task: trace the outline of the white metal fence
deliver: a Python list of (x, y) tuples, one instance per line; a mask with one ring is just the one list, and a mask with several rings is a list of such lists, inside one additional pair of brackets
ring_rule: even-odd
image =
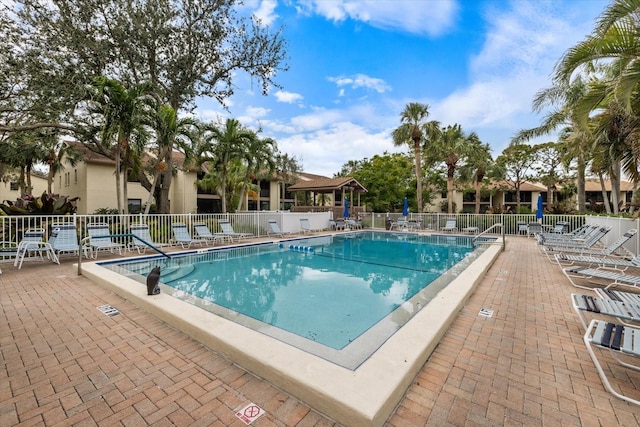
[[(163, 215), (159, 214), (113, 215), (29, 216), (0, 216), (0, 242), (19, 242), (25, 230), (32, 228), (43, 228), (47, 238), (51, 230), (51, 224), (60, 222), (64, 223), (73, 222), (77, 226), (79, 240), (87, 236), (86, 224), (107, 223), (112, 234), (128, 234), (132, 224), (148, 224), (153, 241), (160, 243), (170, 243), (173, 236), (171, 224), (179, 222), (186, 224), (189, 230), (193, 230), (193, 223), (198, 222), (205, 222), (213, 233), (221, 232), (219, 222), (223, 220), (231, 221), (233, 231), (252, 234), (259, 237), (267, 235), (268, 220), (276, 220), (283, 232), (301, 232), (300, 219), (307, 218), (313, 230), (324, 230), (329, 228), (330, 212), (299, 213), (274, 211), (262, 211), (230, 214), (201, 214)], [(440, 232), (448, 219), (455, 219), (458, 230), (476, 226), (479, 233), (487, 229), (500, 222), (505, 235), (518, 235), (520, 223), (538, 222), (534, 214), (480, 214), (410, 213), (408, 219), (416, 229)], [(541, 223), (549, 228), (559, 221), (569, 222), (568, 232), (586, 223), (609, 225), (614, 229), (604, 239), (605, 244), (614, 241), (630, 228), (640, 228), (640, 220), (614, 217), (571, 215), (545, 215)], [(384, 229), (388, 220), (394, 222), (403, 218), (401, 214), (377, 213), (370, 213), (360, 218), (365, 228)], [(638, 233), (625, 247), (635, 254), (640, 252), (640, 237)], [(128, 243), (128, 237), (119, 237), (120, 243)]]

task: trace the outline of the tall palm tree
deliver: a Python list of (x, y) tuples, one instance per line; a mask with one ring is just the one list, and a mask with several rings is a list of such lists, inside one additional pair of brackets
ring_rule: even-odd
[(203, 143), (200, 149), (203, 154), (200, 158), (200, 162), (206, 162), (208, 169), (207, 174), (216, 174), (220, 176), (219, 181), (222, 185), (217, 189), (221, 198), (223, 212), (227, 212), (227, 194), (229, 170), (232, 161), (246, 157), (245, 153), (252, 140), (256, 137), (255, 132), (243, 127), (237, 119), (227, 119), (222, 126), (212, 125), (208, 127), (208, 131), (204, 138)]
[[(176, 148), (185, 155), (184, 167), (188, 167), (191, 163), (194, 156), (194, 148), (198, 141), (200, 124), (194, 119), (187, 117), (180, 118), (175, 110), (170, 106), (166, 104), (158, 107), (151, 118), (150, 123), (155, 134), (156, 146), (156, 159), (151, 164), (153, 168), (153, 180), (149, 190), (149, 197), (145, 209), (145, 214), (148, 214), (153, 200), (155, 198), (159, 213), (169, 213), (169, 192), (173, 171), (173, 152)], [(144, 174), (139, 174), (142, 179)]]
[(423, 212), (422, 177), (421, 150), (426, 142), (437, 134), (439, 127), (439, 122), (434, 121), (428, 122), (426, 120), (429, 115), (429, 105), (415, 102), (407, 104), (401, 114), (401, 125), (392, 131), (392, 138), (395, 146), (400, 146), (407, 144), (414, 152), (416, 183), (417, 208), (419, 213)]
[(280, 197), (280, 201), (279, 203), (280, 209), (285, 209), (284, 202), (286, 191), (286, 184), (293, 184), (297, 181), (298, 174), (301, 170), (298, 160), (294, 157), (290, 156), (286, 153), (278, 153), (276, 156), (276, 172), (281, 183)]
[(103, 120), (101, 130), (101, 144), (109, 151), (113, 150), (115, 162), (117, 209), (119, 213), (123, 213), (121, 186), (121, 174), (126, 172), (121, 166), (122, 154), (128, 150), (133, 133), (143, 133), (143, 116), (148, 113), (147, 105), (153, 99), (149, 96), (152, 92), (152, 86), (148, 83), (134, 85), (128, 88), (119, 81), (103, 76), (99, 76), (94, 80), (90, 111), (101, 115)]
[(244, 201), (244, 195), (245, 191), (251, 188), (249, 184), (255, 179), (267, 177), (271, 177), (276, 168), (276, 163), (275, 154), (277, 150), (277, 146), (276, 141), (271, 138), (261, 138), (254, 134), (254, 137), (248, 140), (248, 144), (245, 148), (244, 153), (245, 175), (241, 178), (243, 183), (238, 205), (237, 210), (240, 210)]
[(477, 148), (481, 143), (477, 134), (474, 132), (467, 134), (463, 131), (461, 125), (455, 124), (446, 127), (429, 151), (429, 158), (435, 161), (444, 161), (447, 169), (447, 187), (448, 213), (453, 213), (453, 195), (455, 174), (460, 162), (468, 157), (472, 149)]
[(492, 167), (494, 162), (491, 154), (491, 150), (489, 144), (483, 144), (478, 140), (474, 140), (469, 148), (469, 153), (467, 158), (467, 162), (460, 167), (460, 173), (462, 178), (473, 182), (475, 193), (475, 213), (480, 214), (481, 187), (484, 178)]

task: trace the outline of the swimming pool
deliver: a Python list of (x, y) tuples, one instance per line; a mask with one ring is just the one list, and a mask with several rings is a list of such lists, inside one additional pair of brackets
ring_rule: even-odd
[(160, 266), (164, 292), (243, 325), (350, 369), (356, 368), (436, 294), (460, 269), (452, 269), (473, 254), (472, 238), (461, 236), (432, 236), (413, 234), (363, 231), (270, 244), (254, 245), (247, 247), (211, 250), (159, 259), (102, 264), (109, 268), (142, 281), (154, 266)]
[[(409, 300), (394, 311), (394, 317), (408, 316), (406, 323), (394, 333), (355, 369), (350, 369), (269, 336), (261, 328), (266, 324), (254, 320), (253, 330), (229, 319), (202, 309), (192, 302), (181, 301), (164, 292), (159, 295), (147, 296), (145, 287), (131, 277), (127, 277), (107, 269), (98, 262), (83, 264), (83, 274), (94, 282), (129, 300), (143, 309), (283, 390), (344, 425), (355, 426), (382, 426), (404, 393), (472, 292), (501, 251), (501, 245), (489, 245), (483, 252), (465, 259), (473, 260), (464, 268), (461, 262), (449, 270), (458, 270), (449, 284), (436, 291), (433, 284), (424, 289), (434, 289), (425, 308), (421, 310), (421, 302)], [(189, 251), (188, 256), (198, 256), (211, 251)], [(139, 259), (154, 262), (157, 256), (146, 256)], [(249, 246), (242, 245), (239, 249), (250, 250)], [(267, 242), (264, 246), (272, 246), (275, 242)], [(227, 308), (229, 317), (235, 316)], [(452, 236), (441, 237), (450, 241)], [(394, 233), (403, 238), (403, 233)]]

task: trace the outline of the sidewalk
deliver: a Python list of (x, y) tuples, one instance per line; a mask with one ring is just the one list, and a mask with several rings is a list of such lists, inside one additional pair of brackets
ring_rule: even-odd
[[(8, 264), (1, 264), (0, 290), (0, 426), (29, 425), (100, 425), (111, 426), (162, 425), (245, 426), (234, 413), (253, 401), (267, 412), (251, 425), (262, 426), (331, 426), (335, 423), (301, 403), (115, 295), (76, 275), (69, 257), (59, 266), (44, 262), (26, 262), (21, 271)], [(576, 291), (557, 268), (538, 253), (533, 239), (510, 238), (506, 250), (498, 259), (414, 381), (389, 421), (387, 426), (558, 425), (569, 426), (640, 425), (640, 409), (615, 398), (605, 390), (582, 342), (582, 328), (570, 305), (569, 294)], [(612, 366), (617, 379), (613, 384), (640, 398), (640, 374)], [(110, 318), (96, 308), (107, 304), (120, 312)], [(482, 308), (493, 311), (491, 318), (478, 315)]]

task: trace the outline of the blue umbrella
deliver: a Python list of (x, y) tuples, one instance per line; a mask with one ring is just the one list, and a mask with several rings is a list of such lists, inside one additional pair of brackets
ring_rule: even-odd
[(409, 213), (408, 205), (408, 201), (406, 197), (405, 196), (403, 203), (403, 216), (407, 217)]
[(538, 220), (542, 220), (544, 215), (543, 214), (543, 204), (542, 195), (540, 194), (538, 195), (537, 204), (537, 210), (535, 216), (536, 219)]
[(343, 213), (344, 218), (348, 218), (349, 216), (349, 211), (348, 200), (346, 197), (344, 200), (344, 215)]

